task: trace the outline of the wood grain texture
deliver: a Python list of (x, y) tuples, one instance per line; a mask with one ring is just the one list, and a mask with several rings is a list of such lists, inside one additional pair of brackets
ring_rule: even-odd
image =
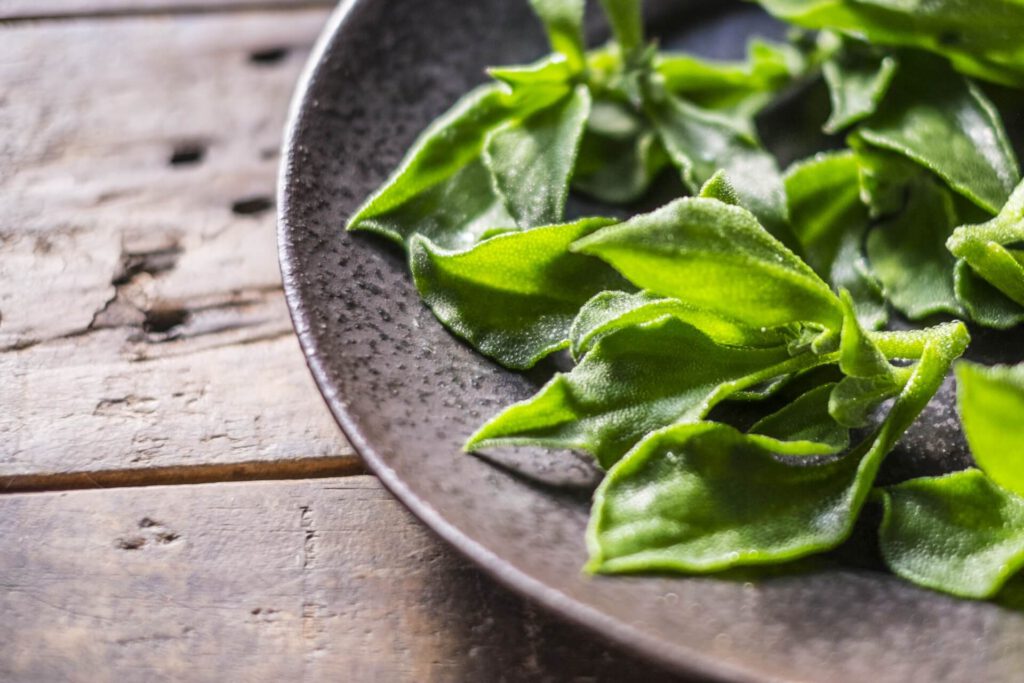
[(288, 99), (309, 49), (327, 16), (324, 9), (273, 13), (145, 17), (0, 25), (0, 222), (0, 487), (37, 487), (49, 477), (95, 473), (100, 484), (115, 482), (103, 473), (192, 467), (263, 466), (278, 462), (289, 477), (303, 471), (293, 463), (306, 459), (317, 464), (307, 473), (324, 472), (324, 458), (338, 457), (330, 467), (351, 468), (355, 460), (316, 393), (294, 338), (280, 288), (273, 206), (278, 150)]
[(299, 482), (228, 484), (0, 496), (0, 534), (7, 548), (0, 556), (0, 681), (224, 681), (663, 681), (665, 676), (594, 641), (591, 636), (540, 614), (452, 554), (389, 496), (371, 476)]
[(271, 9), (305, 7), (329, 7), (334, 3), (329, 0), (0, 0), (0, 20), (52, 18), (61, 17), (90, 17), (133, 14), (177, 12), (220, 12), (231, 10)]

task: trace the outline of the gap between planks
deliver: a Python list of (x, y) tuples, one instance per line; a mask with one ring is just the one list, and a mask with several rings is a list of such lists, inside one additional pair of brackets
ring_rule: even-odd
[(186, 485), (327, 478), (366, 475), (368, 470), (357, 456), (332, 456), (283, 461), (253, 461), (249, 462), (114, 470), (19, 475), (3, 477), (0, 481), (0, 494), (50, 492), (107, 488), (132, 488), (153, 486)]

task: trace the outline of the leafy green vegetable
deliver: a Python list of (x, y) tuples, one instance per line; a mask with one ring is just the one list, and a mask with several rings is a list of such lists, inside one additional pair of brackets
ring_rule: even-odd
[(652, 434), (613, 467), (596, 493), (588, 534), (589, 570), (606, 573), (649, 571), (709, 572), (736, 566), (775, 563), (834, 548), (848, 537), (883, 458), (936, 391), (953, 359), (961, 354), (969, 339), (962, 324), (936, 328), (909, 380), (878, 432), (843, 457), (816, 465), (789, 462), (777, 456), (793, 455), (793, 444), (744, 435), (727, 426), (713, 423), (678, 425)]
[(982, 471), (971, 469), (942, 477), (915, 479), (879, 492), (885, 509), (880, 535), (880, 546), (887, 566), (898, 575), (920, 585), (967, 598), (988, 598), (994, 596), (1010, 578), (1024, 566), (1024, 499), (997, 486)]
[(544, 25), (553, 50), (565, 58), (573, 72), (581, 71), (585, 64), (585, 49), (583, 31), (583, 22), (585, 6), (584, 0), (530, 0), (530, 4)]
[(857, 157), (851, 150), (834, 153), (817, 155), (789, 168), (784, 177), (785, 186), (792, 226), (808, 263), (836, 288), (848, 290), (853, 298), (858, 317), (865, 326), (875, 330), (883, 326), (888, 318), (880, 288), (863, 253), (863, 244), (869, 223), (868, 211), (860, 199), (859, 165)]
[(947, 57), (957, 68), (965, 73), (1009, 85), (1024, 87), (1024, 52), (1019, 37), (1024, 34), (1024, 6), (1017, 0), (859, 0), (757, 0), (771, 13), (789, 22), (811, 29), (832, 29), (882, 45), (909, 46), (931, 51)]
[(673, 96), (666, 95), (661, 99), (652, 97), (648, 104), (648, 113), (672, 162), (679, 168), (684, 184), (695, 192), (722, 169), (739, 196), (741, 205), (751, 211), (771, 233), (783, 241), (794, 244), (789, 226), (782, 179), (775, 159), (751, 138), (749, 132), (739, 127), (727, 117), (701, 108)]
[(899, 70), (877, 113), (857, 128), (857, 136), (868, 144), (906, 156), (945, 180), (952, 188), (991, 213), (997, 212), (1020, 179), (1018, 164), (1000, 118), (992, 104), (977, 87), (935, 59), (917, 54), (902, 55)]
[(748, 211), (712, 199), (693, 198), (677, 200), (655, 211), (599, 231), (573, 245), (573, 250), (597, 256), (607, 261), (637, 286), (659, 295), (678, 299), (695, 308), (714, 312), (752, 328), (769, 328), (802, 323), (816, 324), (823, 329), (838, 327), (842, 316), (837, 298), (813, 270), (766, 231)]
[(562, 219), (569, 186), (569, 180), (575, 164), (578, 147), (590, 109), (590, 92), (583, 86), (578, 86), (572, 94), (559, 103), (541, 110), (524, 119), (511, 122), (493, 133), (489, 138), (484, 149), (484, 160), (492, 174), (499, 194), (505, 201), (506, 208), (517, 224), (523, 228), (556, 223)]
[(789, 340), (784, 330), (769, 331), (752, 328), (740, 322), (727, 318), (716, 312), (695, 308), (676, 299), (661, 297), (647, 292), (629, 293), (618, 291), (606, 291), (597, 295), (581, 308), (570, 330), (570, 350), (575, 359), (580, 360), (599, 339), (614, 331), (642, 324), (668, 316), (672, 316), (696, 328), (719, 344), (734, 346), (757, 347), (769, 347), (784, 344)]
[(466, 449), (473, 451), (500, 445), (537, 445), (584, 450), (594, 455), (605, 468), (609, 466), (646, 434), (669, 424), (702, 419), (715, 404), (736, 392), (759, 385), (773, 378), (828, 363), (835, 358), (805, 354), (792, 359), (785, 346), (762, 349), (735, 347), (718, 344), (697, 329), (670, 315), (648, 323), (622, 328), (601, 338), (570, 373), (558, 374), (533, 397), (513, 405), (485, 424), (469, 441)]
[(849, 431), (837, 422), (829, 412), (829, 397), (836, 385), (832, 383), (826, 383), (808, 391), (774, 413), (760, 420), (750, 428), (749, 433), (766, 436), (780, 441), (801, 442), (820, 445), (821, 449), (817, 454), (825, 455), (839, 453), (849, 446)]
[(881, 551), (892, 571), (918, 584), (968, 598), (988, 598), (996, 594), (1011, 576), (1024, 567), (1024, 467), (1024, 366), (987, 368), (963, 361), (957, 365), (958, 403), (969, 445), (980, 470), (972, 469), (941, 477), (920, 478), (879, 491), (885, 510), (880, 536)]
[(616, 42), (623, 54), (629, 55), (641, 47), (643, 42), (643, 26), (640, 0), (601, 0), (601, 4), (610, 23)]
[(580, 307), (595, 294), (606, 289), (629, 287), (615, 272), (596, 259), (568, 252), (568, 247), (576, 239), (613, 222), (607, 219), (591, 218), (575, 222), (504, 234), (488, 239), (465, 251), (445, 251), (421, 236), (415, 236), (410, 243), (410, 265), (416, 285), (422, 297), (441, 322), (480, 351), (509, 368), (528, 369), (541, 358), (568, 345), (569, 328)]
[(1020, 306), (1024, 306), (1024, 250), (1018, 246), (1024, 244), (1024, 183), (1020, 183), (1003, 209), (995, 218), (984, 224), (958, 227), (948, 241), (946, 246), (954, 256), (964, 261), (979, 275)]
[(961, 260), (957, 264), (954, 273), (954, 285), (957, 298), (971, 319), (982, 325), (998, 329), (1008, 329), (1024, 323), (1024, 308), (1017, 304), (975, 273), (965, 261)]
[(1024, 497), (1024, 366), (988, 368), (965, 362), (957, 366), (958, 401), (964, 429), (975, 461), (987, 475), (999, 486)]
[(867, 49), (847, 40), (846, 49), (823, 64), (823, 74), (829, 89), (832, 105), (832, 114), (824, 126), (825, 132), (836, 133), (874, 114), (877, 110), (882, 99), (888, 91), (896, 72), (898, 63), (895, 57)]

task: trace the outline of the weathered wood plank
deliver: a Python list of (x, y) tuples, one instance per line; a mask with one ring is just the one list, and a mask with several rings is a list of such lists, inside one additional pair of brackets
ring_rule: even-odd
[(452, 553), (410, 517), (370, 476), (308, 482), (231, 484), (0, 496), (0, 536), (7, 541), (0, 563), (0, 679), (7, 681), (50, 680), (74, 681), (169, 680), (204, 681), (660, 681), (669, 679), (650, 667), (607, 649), (588, 635), (545, 616), (495, 584)]
[(0, 0), (0, 20), (49, 18), (62, 17), (88, 17), (161, 12), (210, 12), (230, 10), (292, 8), (299, 7), (332, 6), (331, 0)]
[(327, 14), (321, 9), (273, 13), (153, 17), (0, 25), (0, 228), (0, 486), (36, 486), (42, 477), (78, 472), (99, 474), (144, 468), (213, 467), (338, 456), (350, 466), (353, 456), (317, 396), (292, 333), (279, 283), (273, 209), (278, 146), (288, 100), (304, 59)]

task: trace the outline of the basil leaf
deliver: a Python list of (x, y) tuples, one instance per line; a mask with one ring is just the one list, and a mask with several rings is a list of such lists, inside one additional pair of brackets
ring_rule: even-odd
[(1001, 292), (975, 273), (965, 261), (961, 260), (957, 264), (954, 273), (954, 287), (957, 298), (971, 319), (981, 325), (997, 329), (1009, 329), (1024, 323), (1024, 307), (1009, 299)]
[(809, 29), (832, 29), (879, 44), (909, 46), (928, 50), (948, 57), (959, 70), (972, 75), (1010, 85), (1024, 86), (1024, 55), (1020, 48), (1020, 36), (1024, 34), (1024, 6), (1014, 1), (996, 0), (821, 0), (757, 0), (773, 15)]
[(829, 395), (835, 387), (835, 383), (826, 383), (808, 391), (784, 407), (757, 422), (750, 428), (749, 433), (770, 437), (780, 441), (799, 442), (816, 445), (820, 447), (814, 454), (823, 455), (838, 453), (847, 448), (849, 444), (849, 431), (837, 422), (829, 413)]
[(1024, 495), (1024, 365), (986, 367), (962, 361), (956, 368), (958, 388), (958, 404), (966, 436), (976, 463), (996, 484), (1018, 495)]
[(916, 479), (882, 490), (880, 494), (884, 505), (884, 514), (880, 532), (880, 549), (887, 565), (896, 574), (919, 585), (963, 597), (980, 599), (993, 597), (1010, 578), (1024, 566), (1024, 499), (997, 486), (979, 470), (971, 469), (942, 477)]
[(614, 466), (596, 492), (588, 533), (589, 570), (606, 573), (653, 571), (708, 572), (736, 566), (776, 563), (835, 548), (849, 536), (883, 459), (939, 387), (953, 359), (962, 353), (969, 339), (963, 325), (953, 324), (931, 329), (920, 361), (877, 433), (845, 456), (819, 465), (792, 464), (776, 457), (789, 454), (787, 443), (758, 439), (714, 423), (672, 426), (649, 436)]
[(978, 88), (936, 59), (921, 55), (905, 54), (889, 93), (874, 115), (858, 128), (857, 135), (867, 143), (908, 157), (945, 180), (953, 189), (994, 215), (1003, 205), (1020, 178), (1018, 164), (998, 113)]
[(465, 448), (472, 451), (499, 445), (536, 445), (583, 450), (593, 454), (604, 468), (613, 464), (645, 434), (669, 424), (699, 420), (716, 404), (733, 393), (762, 384), (772, 378), (835, 361), (832, 357), (807, 354), (792, 359), (786, 348), (752, 349), (720, 345), (690, 325), (668, 316), (642, 325), (624, 328), (601, 338), (571, 372), (557, 375), (532, 398), (510, 406), (474, 434)]
[(883, 328), (888, 318), (880, 288), (863, 254), (863, 243), (869, 222), (867, 210), (860, 198), (858, 157), (848, 151), (823, 154), (793, 165), (785, 174), (784, 180), (792, 227), (808, 263), (837, 289), (847, 289), (853, 298), (858, 318), (869, 329)]
[(794, 243), (788, 223), (782, 179), (774, 157), (758, 146), (749, 133), (738, 127), (725, 116), (698, 107), (675, 97), (666, 96), (658, 102), (656, 97), (648, 104), (648, 113), (672, 162), (679, 168), (683, 182), (694, 193), (719, 170), (724, 170), (737, 192), (742, 206), (752, 212), (770, 232), (784, 242)]
[(498, 191), (505, 201), (507, 211), (521, 228), (553, 224), (562, 220), (571, 176), (584, 127), (590, 110), (590, 95), (585, 86), (578, 86), (572, 94), (559, 103), (545, 108), (524, 119), (513, 121), (491, 134), (484, 151), (484, 159), (493, 176)]
[(574, 240), (612, 222), (608, 219), (590, 218), (570, 223), (505, 234), (488, 239), (465, 251), (445, 251), (420, 235), (410, 241), (410, 265), (415, 283), (424, 301), (447, 328), (508, 368), (521, 369), (532, 367), (539, 359), (568, 345), (569, 328), (580, 307), (596, 293), (608, 288), (629, 286), (613, 271), (599, 260), (568, 252), (568, 247)]
[(530, 0), (530, 4), (544, 25), (553, 51), (565, 57), (570, 68), (574, 73), (582, 71), (585, 65), (585, 48), (583, 32), (583, 21), (585, 5), (584, 0)]
[(570, 349), (574, 358), (579, 360), (604, 336), (624, 328), (638, 325), (668, 316), (672, 316), (693, 326), (719, 344), (736, 346), (763, 347), (779, 346), (787, 341), (787, 335), (782, 330), (772, 332), (757, 330), (715, 312), (694, 308), (676, 299), (660, 297), (647, 292), (629, 293), (618, 291), (608, 291), (597, 294), (581, 308), (570, 330)]
[(624, 55), (629, 55), (643, 46), (643, 25), (640, 0), (601, 0), (601, 5), (611, 25), (615, 41)]
[[(869, 232), (866, 245), (868, 257), (874, 273), (882, 285), (885, 296), (895, 307), (914, 320), (938, 313), (960, 314), (961, 310), (954, 290), (953, 271), (956, 261), (945, 248), (945, 242), (958, 222), (957, 213), (952, 194), (927, 174), (922, 172), (901, 189), (906, 202), (896, 214), (885, 219)], [(893, 187), (899, 187), (898, 182), (892, 182)]]
[(963, 260), (978, 274), (1019, 305), (1024, 306), (1024, 250), (1005, 246), (1024, 244), (1024, 183), (1021, 183), (1002, 210), (996, 217), (984, 224), (958, 227), (948, 241), (946, 246), (953, 255)]
[(637, 286), (660, 295), (678, 299), (695, 308), (714, 312), (753, 328), (771, 328), (805, 322), (816, 323), (825, 329), (838, 328), (842, 318), (837, 298), (813, 270), (768, 233), (747, 210), (710, 199), (691, 198), (677, 200), (653, 212), (601, 230), (573, 245), (574, 250), (597, 256), (608, 262)]
[(829, 133), (836, 133), (874, 114), (883, 98), (888, 91), (897, 70), (897, 60), (890, 55), (882, 55), (861, 47), (851, 41), (846, 41), (846, 48), (823, 65), (823, 76), (828, 86), (832, 105), (832, 112), (823, 129)]

